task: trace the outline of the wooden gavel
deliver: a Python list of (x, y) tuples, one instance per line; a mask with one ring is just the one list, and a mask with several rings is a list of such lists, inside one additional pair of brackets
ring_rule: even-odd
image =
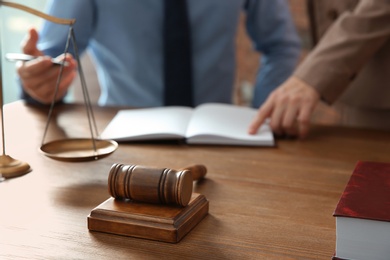
[(116, 163), (111, 167), (108, 179), (108, 189), (111, 196), (117, 199), (129, 199), (135, 201), (159, 204), (163, 204), (176, 205), (184, 207), (188, 204), (191, 198), (193, 187), (193, 181), (203, 179), (207, 172), (206, 166), (200, 165), (196, 165), (177, 170), (165, 168), (155, 168), (136, 165), (127, 165)]

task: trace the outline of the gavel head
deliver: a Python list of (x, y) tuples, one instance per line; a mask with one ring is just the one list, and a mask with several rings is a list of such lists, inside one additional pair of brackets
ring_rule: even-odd
[(127, 199), (135, 201), (160, 204), (178, 205), (183, 207), (187, 205), (191, 198), (193, 186), (193, 178), (191, 173), (188, 169), (180, 170), (175, 170), (164, 168), (155, 168), (136, 165), (113, 164), (110, 170), (108, 181), (108, 189), (111, 196), (117, 199)]

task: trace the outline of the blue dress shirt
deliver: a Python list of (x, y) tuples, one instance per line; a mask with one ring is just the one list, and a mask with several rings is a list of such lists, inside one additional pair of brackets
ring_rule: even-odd
[[(81, 54), (88, 48), (95, 62), (101, 88), (101, 94), (98, 105), (121, 105), (142, 107), (163, 105), (163, 50), (162, 30), (163, 0), (49, 0), (47, 13), (61, 18), (76, 18), (74, 29), (79, 50)], [(271, 91), (285, 80), (292, 72), (297, 62), (300, 52), (300, 41), (291, 18), (286, 0), (188, 0), (188, 4), (192, 35), (194, 93), (195, 105), (207, 102), (231, 103), (235, 77), (236, 33), (241, 10), (246, 12), (246, 27), (255, 47), (261, 54), (261, 68), (257, 76), (253, 104), (256, 108), (263, 102)], [(47, 55), (56, 56), (63, 53), (69, 28), (66, 26), (45, 22), (40, 34), (39, 48)]]

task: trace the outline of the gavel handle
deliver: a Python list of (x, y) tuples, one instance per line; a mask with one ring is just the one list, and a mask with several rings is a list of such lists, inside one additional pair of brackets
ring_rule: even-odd
[(204, 178), (207, 172), (207, 168), (203, 165), (197, 164), (199, 165), (195, 165), (187, 167), (186, 167), (180, 170), (189, 170), (191, 172), (193, 180), (195, 181), (200, 180)]

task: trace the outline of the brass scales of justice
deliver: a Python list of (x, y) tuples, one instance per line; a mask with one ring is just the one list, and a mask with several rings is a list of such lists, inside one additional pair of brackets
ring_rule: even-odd
[[(65, 61), (61, 62), (59, 75), (56, 83), (54, 96), (49, 111), (40, 149), (42, 153), (50, 158), (58, 160), (71, 162), (76, 161), (81, 161), (96, 160), (109, 155), (117, 149), (118, 145), (115, 141), (98, 139), (97, 136), (99, 136), (97, 129), (84, 75), (81, 64), (74, 33), (73, 26), (76, 21), (75, 19), (63, 19), (52, 16), (46, 14), (26, 6), (19, 4), (0, 0), (0, 7), (5, 6), (21, 10), (55, 23), (69, 26), (69, 31), (64, 52), (66, 58), (71, 41), (74, 49), (74, 55), (78, 63), (78, 69), (82, 90), (84, 102), (86, 108), (91, 138), (72, 138), (57, 140), (45, 143), (45, 139), (49, 126), (54, 107), (59, 84), (61, 81), (62, 72), (65, 65)], [(6, 179), (21, 176), (31, 171), (29, 164), (13, 158), (5, 153), (5, 143), (3, 103), (2, 65), (1, 67), (2, 60), (0, 58), (0, 97), (1, 117), (2, 139), (2, 155), (0, 155), (0, 177)], [(1, 44), (0, 40), (0, 56), (2, 58)], [(0, 38), (1, 40), (1, 26), (0, 28)]]

